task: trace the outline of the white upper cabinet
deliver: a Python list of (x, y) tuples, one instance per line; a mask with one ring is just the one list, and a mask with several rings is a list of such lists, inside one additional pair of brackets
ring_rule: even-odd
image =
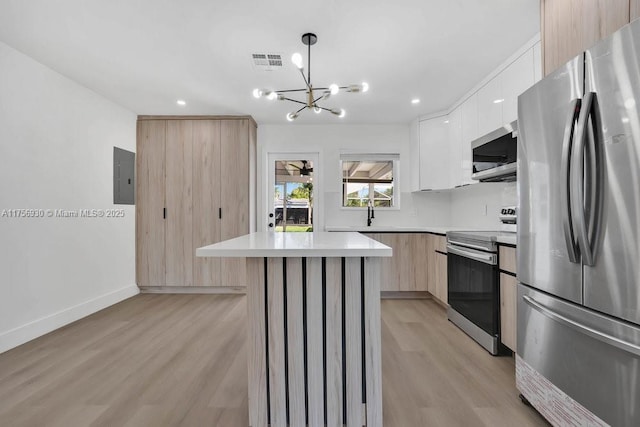
[(420, 160), (420, 190), (438, 190), (451, 188), (450, 181), (450, 158), (448, 138), (449, 138), (447, 123), (445, 123), (447, 116), (441, 116), (431, 119), (421, 121), (419, 129), (420, 145), (420, 152), (419, 156)]
[(478, 182), (471, 179), (472, 169), (472, 153), (471, 142), (480, 136), (478, 125), (478, 99), (477, 92), (470, 97), (459, 107), (461, 114), (461, 127), (462, 139), (461, 143), (462, 179), (462, 185), (477, 183)]
[(463, 144), (462, 131), (462, 118), (461, 107), (458, 107), (449, 114), (447, 122), (449, 141), (449, 148), (450, 160), (449, 164), (450, 176), (450, 187), (455, 187), (463, 185), (463, 172), (462, 149)]
[(482, 136), (498, 128), (503, 125), (502, 116), (502, 106), (504, 99), (501, 88), (501, 81), (500, 76), (496, 76), (478, 91), (478, 118), (479, 134)]
[(420, 191), (420, 172), (421, 168), (420, 161), (420, 137), (419, 133), (420, 129), (420, 121), (417, 118), (410, 123), (410, 145), (409, 149), (410, 155), (410, 187), (411, 191)]
[(534, 71), (534, 49), (529, 49), (508, 66), (499, 76), (502, 81), (502, 98), (505, 100), (502, 103), (502, 124), (507, 124), (517, 119), (517, 97), (533, 85), (535, 80)]
[(517, 119), (517, 97), (542, 78), (541, 43), (537, 42), (505, 67), (483, 86), (471, 95), (461, 104), (447, 115), (425, 120), (416, 120), (411, 123), (410, 151), (411, 157), (411, 191), (450, 189), (458, 186), (478, 183), (472, 179), (472, 142), (477, 139)]

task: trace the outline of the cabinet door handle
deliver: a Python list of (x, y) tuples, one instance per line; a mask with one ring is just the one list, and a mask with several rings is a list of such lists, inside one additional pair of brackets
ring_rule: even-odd
[(222, 208), (219, 208), (219, 219), (223, 218), (222, 217)]
[(163, 219), (166, 219), (166, 208), (167, 207), (163, 208)]

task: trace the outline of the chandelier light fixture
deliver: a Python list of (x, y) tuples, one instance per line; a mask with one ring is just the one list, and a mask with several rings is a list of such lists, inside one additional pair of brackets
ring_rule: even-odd
[[(264, 98), (271, 100), (287, 101), (300, 105), (299, 109), (286, 115), (287, 121), (292, 121), (296, 119), (303, 110), (312, 109), (317, 115), (324, 110), (341, 118), (345, 116), (345, 110), (336, 108), (327, 108), (319, 105), (319, 102), (328, 100), (331, 96), (336, 95), (342, 90), (348, 92), (356, 93), (368, 91), (369, 86), (366, 82), (344, 86), (340, 86), (336, 84), (332, 84), (327, 87), (313, 87), (311, 80), (311, 46), (317, 42), (317, 36), (312, 33), (305, 33), (302, 37), (302, 43), (307, 46), (308, 52), (306, 76), (302, 55), (299, 53), (294, 53), (291, 58), (292, 62), (299, 70), (304, 80), (306, 87), (301, 89), (281, 90), (253, 89), (253, 96), (256, 98)], [(290, 98), (289, 94), (304, 93), (304, 101)]]

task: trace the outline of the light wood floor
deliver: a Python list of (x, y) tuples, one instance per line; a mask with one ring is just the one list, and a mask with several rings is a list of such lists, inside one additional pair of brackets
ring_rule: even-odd
[[(231, 427), (247, 425), (245, 296), (195, 295), (145, 295), (137, 296), (24, 345), (0, 355), (0, 426), (157, 426), (170, 425)], [(491, 356), (446, 320), (445, 311), (432, 300), (384, 300), (382, 304), (383, 386), (385, 427), (437, 426), (524, 426), (547, 425), (539, 415), (519, 401), (514, 382), (513, 358)]]

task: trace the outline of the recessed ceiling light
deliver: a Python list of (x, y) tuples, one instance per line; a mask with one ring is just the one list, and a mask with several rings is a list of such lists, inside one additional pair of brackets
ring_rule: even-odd
[(498, 104), (504, 102), (504, 99), (496, 99), (492, 102), (495, 104)]
[(447, 124), (449, 123), (449, 120), (446, 120), (442, 123)]
[(411, 103), (414, 104), (418, 104), (420, 103), (420, 99), (416, 98), (415, 98), (411, 100)]
[(177, 105), (182, 106), (186, 106), (186, 101), (179, 99), (181, 100), (178, 100), (176, 101)]

